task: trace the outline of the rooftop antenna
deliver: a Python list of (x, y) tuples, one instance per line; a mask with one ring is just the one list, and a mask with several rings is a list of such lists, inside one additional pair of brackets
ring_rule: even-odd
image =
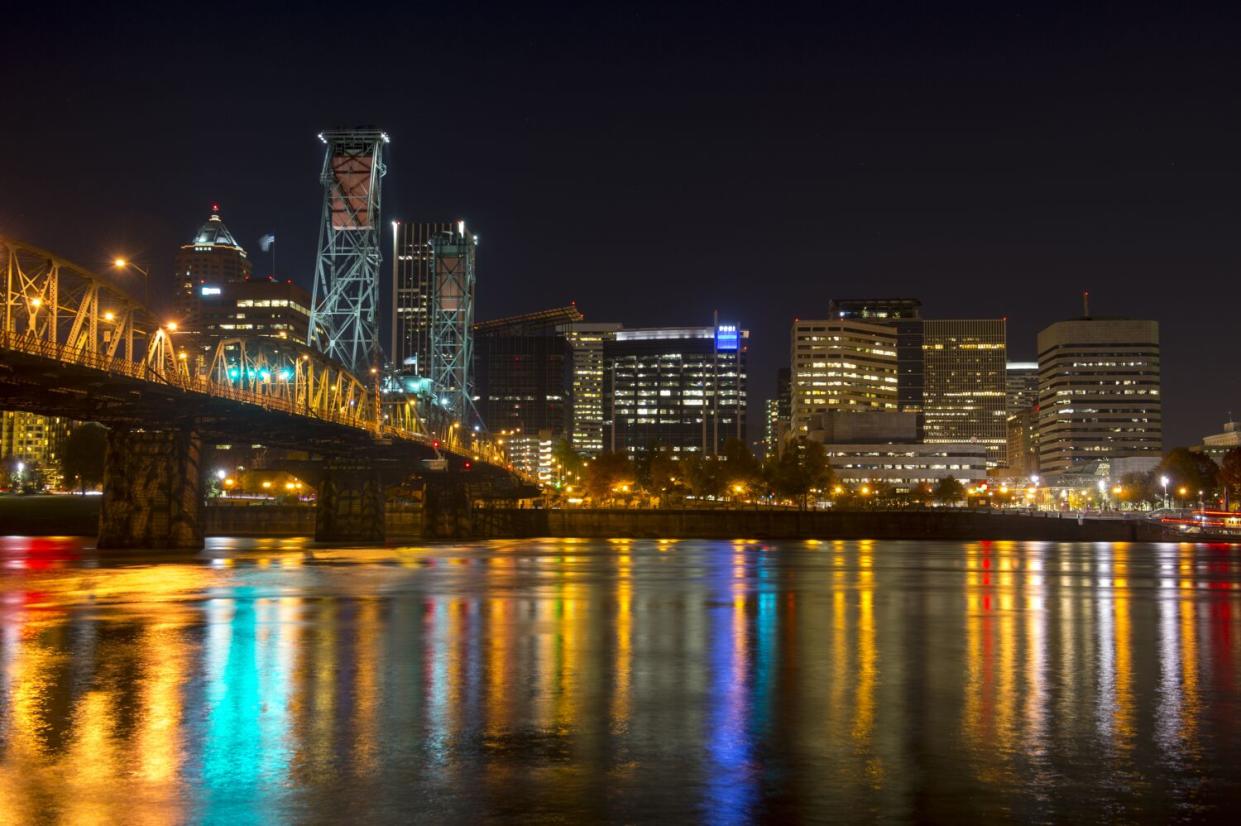
[(1088, 319), (1090, 318), (1089, 305), (1089, 294), (1088, 290), (1084, 290), (1082, 294), (1083, 300), (1083, 308), (1084, 318)]

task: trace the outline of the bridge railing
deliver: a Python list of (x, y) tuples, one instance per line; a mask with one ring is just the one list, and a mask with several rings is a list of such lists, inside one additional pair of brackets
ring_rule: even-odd
[(112, 374), (173, 387), (185, 391), (255, 405), (266, 409), (304, 416), (359, 429), (374, 430), (374, 425), (365, 415), (353, 412), (354, 408), (344, 411), (317, 408), (298, 404), (297, 400), (276, 397), (267, 394), (215, 382), (208, 375), (190, 375), (188, 368), (171, 371), (145, 361), (135, 361), (119, 356), (110, 357), (60, 342), (53, 342), (25, 332), (1, 331), (0, 336), (0, 347), (62, 363), (85, 367)]

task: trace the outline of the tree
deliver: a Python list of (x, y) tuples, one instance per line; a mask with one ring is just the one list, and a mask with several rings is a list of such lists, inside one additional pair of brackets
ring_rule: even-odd
[(953, 476), (949, 475), (940, 479), (936, 485), (933, 494), (933, 498), (938, 502), (942, 504), (953, 504), (959, 502), (965, 498), (965, 488)]
[(782, 496), (799, 500), (799, 504), (804, 510), (810, 490), (830, 488), (833, 480), (833, 473), (822, 444), (802, 436), (788, 443), (772, 467), (770, 473), (772, 486), (776, 493)]
[(1157, 482), (1157, 473), (1153, 472), (1134, 471), (1125, 474), (1120, 478), (1119, 483), (1121, 490), (1119, 497), (1121, 501), (1134, 503), (1158, 501), (1162, 495), (1162, 489)]
[(552, 445), (552, 459), (559, 465), (564, 476), (575, 477), (580, 476), (584, 463), (584, 459), (573, 447), (567, 438), (561, 438)]
[(1171, 480), (1169, 488), (1173, 492), (1182, 487), (1187, 488), (1186, 497), (1196, 498), (1200, 490), (1208, 497), (1213, 495), (1218, 483), (1219, 468), (1207, 455), (1192, 451), (1184, 447), (1178, 447), (1169, 452), (1157, 468), (1156, 475), (1167, 475)]
[(66, 487), (76, 482), (79, 489), (84, 493), (87, 488), (93, 488), (103, 481), (107, 440), (106, 429), (97, 423), (89, 422), (80, 425), (73, 430), (66, 442), (60, 458), (62, 476)]
[(695, 453), (684, 459), (682, 464), (686, 481), (694, 495), (698, 497), (718, 496), (722, 494), (725, 483), (720, 471), (722, 463), (713, 457)]
[(723, 459), (725, 465), (720, 469), (725, 485), (729, 487), (736, 484), (741, 484), (748, 488), (754, 487), (761, 479), (762, 471), (760, 464), (744, 441), (734, 438), (730, 438), (725, 441), (719, 458)]
[(668, 448), (662, 448), (653, 452), (646, 467), (644, 485), (651, 495), (662, 495), (673, 489), (680, 474), (680, 467), (675, 455)]
[(1219, 470), (1219, 478), (1220, 484), (1228, 495), (1230, 503), (1241, 501), (1241, 447), (1234, 447), (1224, 455)]
[(634, 467), (626, 453), (602, 453), (585, 467), (585, 483), (587, 492), (594, 500), (605, 500), (611, 498), (617, 487), (634, 483)]

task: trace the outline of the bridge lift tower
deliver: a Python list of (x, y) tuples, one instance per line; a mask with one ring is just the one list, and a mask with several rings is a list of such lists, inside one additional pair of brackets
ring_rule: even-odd
[(467, 428), (478, 419), (472, 396), (473, 386), (472, 375), (476, 248), (478, 237), (468, 232), (464, 221), (459, 221), (453, 231), (441, 232), (432, 237), (432, 296), (430, 312), (430, 365), (429, 376), (438, 418), (447, 419), (449, 426)]
[(327, 130), (318, 136), (327, 147), (321, 174), (324, 196), (307, 344), (344, 364), (359, 375), (364, 375), (381, 361), (377, 315), (379, 297), (381, 177), (386, 173), (382, 151), (389, 139), (385, 133), (373, 128)]

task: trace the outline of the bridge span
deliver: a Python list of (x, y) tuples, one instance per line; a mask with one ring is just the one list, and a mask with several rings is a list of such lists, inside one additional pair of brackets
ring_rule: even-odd
[[(112, 282), (45, 250), (0, 237), (0, 263), (6, 280), (0, 331), (0, 408), (99, 422), (109, 429), (99, 541), (101, 547), (194, 548), (202, 547), (203, 446), (241, 441), (299, 452), (318, 488), (317, 537), (324, 540), (382, 542), (384, 490), (418, 476), (426, 483), (427, 508), (468, 509), (471, 488), (514, 492), (524, 484), (505, 464), (498, 448), (455, 427), (443, 433), (424, 432), (414, 417), (400, 417), (416, 429), (397, 426), (386, 416), (375, 377), (360, 377), (325, 355), (296, 342), (262, 336), (202, 340), (156, 318), (149, 309)], [(443, 460), (443, 471), (430, 471), (425, 460)]]

